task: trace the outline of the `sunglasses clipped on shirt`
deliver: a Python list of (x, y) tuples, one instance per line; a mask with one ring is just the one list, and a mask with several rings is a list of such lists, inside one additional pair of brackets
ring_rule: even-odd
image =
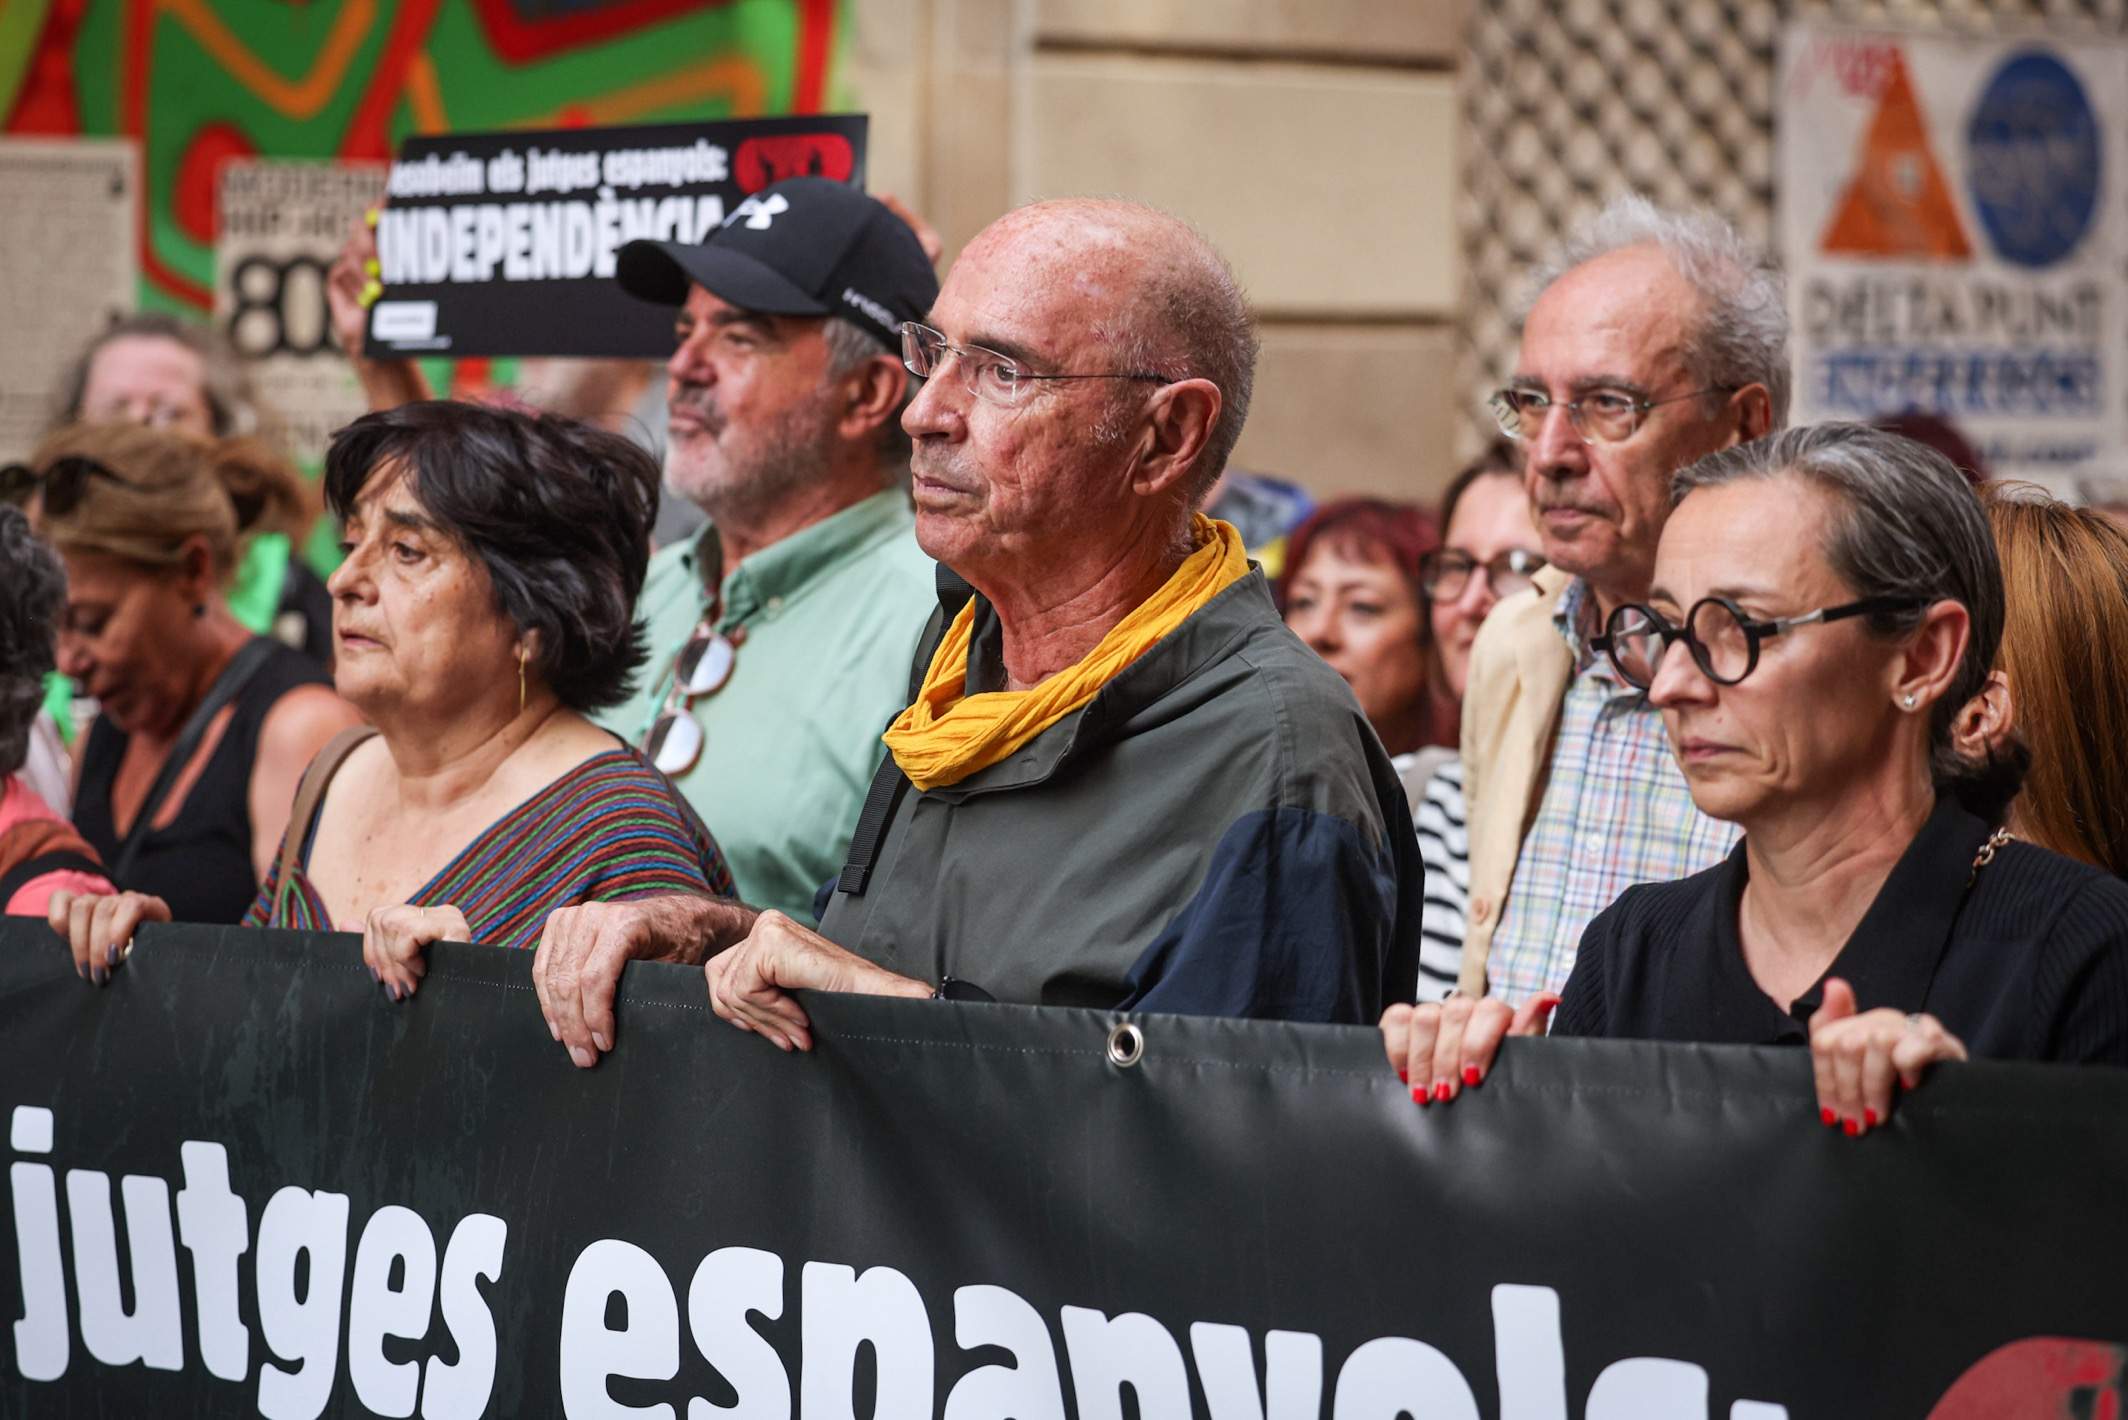
[(27, 504), (33, 494), (42, 492), (42, 509), (47, 515), (65, 517), (82, 502), (91, 478), (101, 478), (124, 487), (138, 489), (141, 485), (118, 474), (96, 459), (81, 455), (65, 455), (53, 460), (42, 472), (18, 461), (0, 467), (0, 501), (19, 506)]
[(680, 651), (662, 708), (641, 749), (657, 769), (672, 777), (688, 772), (699, 759), (707, 737), (692, 708), (693, 701), (716, 693), (730, 680), (743, 630), (727, 636), (715, 628), (715, 607)]

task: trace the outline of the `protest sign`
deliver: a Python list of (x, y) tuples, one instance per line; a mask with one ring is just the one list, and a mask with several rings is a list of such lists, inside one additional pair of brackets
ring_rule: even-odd
[(1876, 1132), (1854, 1140), (1820, 1126), (1802, 1052), (1584, 1041), (1509, 1042), (1493, 1077), (1452, 1105), (1419, 1110), (1384, 1062), (1373, 1030), (1140, 1016), (1134, 1042), (1100, 1012), (811, 996), (816, 1049), (788, 1056), (712, 1017), (699, 969), (629, 967), (614, 1054), (579, 1072), (548, 1037), (529, 986), (530, 954), (439, 943), (417, 997), (395, 1006), (362, 969), (357, 939), (229, 928), (150, 927), (107, 989), (86, 986), (42, 924), (13, 918), (0, 931), (0, 1116), (9, 1120), (9, 1222), (0, 1232), (1, 1414), (450, 1415), (1117, 1418), (1204, 1415), (1216, 1420), (1566, 1420), (1968, 1419), (2120, 1414), (2128, 1324), (2119, 1274), (2128, 1250), (2128, 1071), (1998, 1065), (1942, 1067)]
[(0, 206), (0, 250), (8, 255), (0, 274), (0, 321), (8, 335), (0, 345), (0, 461), (25, 458), (53, 415), (53, 403), (64, 366), (103, 329), (135, 308), (137, 273), (136, 244), (139, 220), (139, 150), (132, 140), (48, 140), (8, 138), (0, 141), (0, 188), (8, 197)]
[(2119, 201), (2128, 169), (2121, 115), (2128, 112), (2128, 43), (2090, 38), (2064, 43), (2041, 39), (1874, 33), (1799, 22), (1784, 36), (1777, 92), (1780, 227), (1790, 278), (1797, 378), (1794, 420), (1869, 419), (1917, 409), (1941, 415), (1967, 436), (1996, 476), (2034, 478), (2070, 495), (2128, 492), (2128, 346), (2122, 341), (2128, 314), (2128, 213)]
[(368, 349), (372, 355), (535, 355), (665, 357), (671, 351), (673, 311), (624, 294), (613, 279), (615, 250), (641, 237), (695, 242), (742, 210), (750, 195), (782, 178), (814, 174), (863, 186), (866, 125), (863, 116), (820, 116), (624, 128), (410, 137), (390, 171), (388, 203), (377, 229), (382, 292), (371, 311)]
[(321, 464), (332, 432), (367, 410), (367, 401), (344, 354), (333, 338), (325, 292), (327, 275), (356, 222), (383, 197), (386, 165), (378, 163), (243, 159), (225, 162), (218, 175), (215, 318), (243, 357), (259, 403), (263, 433), (307, 465)]

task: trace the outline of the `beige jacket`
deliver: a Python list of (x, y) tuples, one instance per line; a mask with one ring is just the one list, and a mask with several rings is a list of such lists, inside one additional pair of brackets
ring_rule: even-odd
[(1574, 578), (1555, 567), (1538, 572), (1533, 589), (1503, 600), (1487, 618), (1473, 646), (1461, 723), (1461, 750), (1465, 773), (1470, 879), (1466, 932), (1459, 986), (1468, 995), (1484, 994), (1490, 946), (1505, 906), (1525, 833), (1542, 800), (1561, 705), (1573, 672), (1573, 654), (1553, 622), (1559, 600)]

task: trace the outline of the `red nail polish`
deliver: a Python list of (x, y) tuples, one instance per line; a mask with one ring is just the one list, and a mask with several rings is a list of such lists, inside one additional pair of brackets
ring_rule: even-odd
[(1430, 1096), (1427, 1089), (1423, 1084), (1412, 1089), (1412, 1097), (1415, 1103), (1422, 1107), (1428, 1105)]
[(1866, 1126), (1873, 1127), (1880, 1121), (1876, 1112), (1873, 1108), (1866, 1107), (1864, 1114), (1864, 1122)]
[(1433, 1096), (1436, 1101), (1445, 1102), (1451, 1098), (1451, 1085), (1446, 1081), (1440, 1081), (1435, 1083), (1433, 1090)]
[(1404, 1068), (1397, 1069), (1397, 1076), (1401, 1083), (1408, 1085), (1408, 1071)]
[(1823, 1125), (1829, 1128), (1835, 1126), (1839, 1120), (1835, 1111), (1829, 1107), (1821, 1107), (1820, 1115)]
[(1842, 1121), (1842, 1126), (1845, 1134), (1850, 1137), (1858, 1135), (1860, 1127), (1854, 1119), (1849, 1118)]
[(1463, 1067), (1462, 1074), (1463, 1081), (1466, 1086), (1476, 1087), (1481, 1081), (1481, 1072), (1475, 1064), (1467, 1064)]

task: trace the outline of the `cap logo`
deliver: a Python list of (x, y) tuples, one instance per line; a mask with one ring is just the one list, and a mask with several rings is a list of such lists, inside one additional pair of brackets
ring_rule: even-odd
[(883, 305), (847, 287), (841, 295), (844, 302), (859, 309), (881, 326), (892, 330), (899, 324), (888, 310)]
[(790, 210), (790, 204), (783, 194), (770, 194), (765, 197), (750, 196), (737, 206), (726, 219), (723, 225), (728, 227), (744, 217), (746, 227), (751, 230), (766, 230), (770, 228), (774, 217)]

